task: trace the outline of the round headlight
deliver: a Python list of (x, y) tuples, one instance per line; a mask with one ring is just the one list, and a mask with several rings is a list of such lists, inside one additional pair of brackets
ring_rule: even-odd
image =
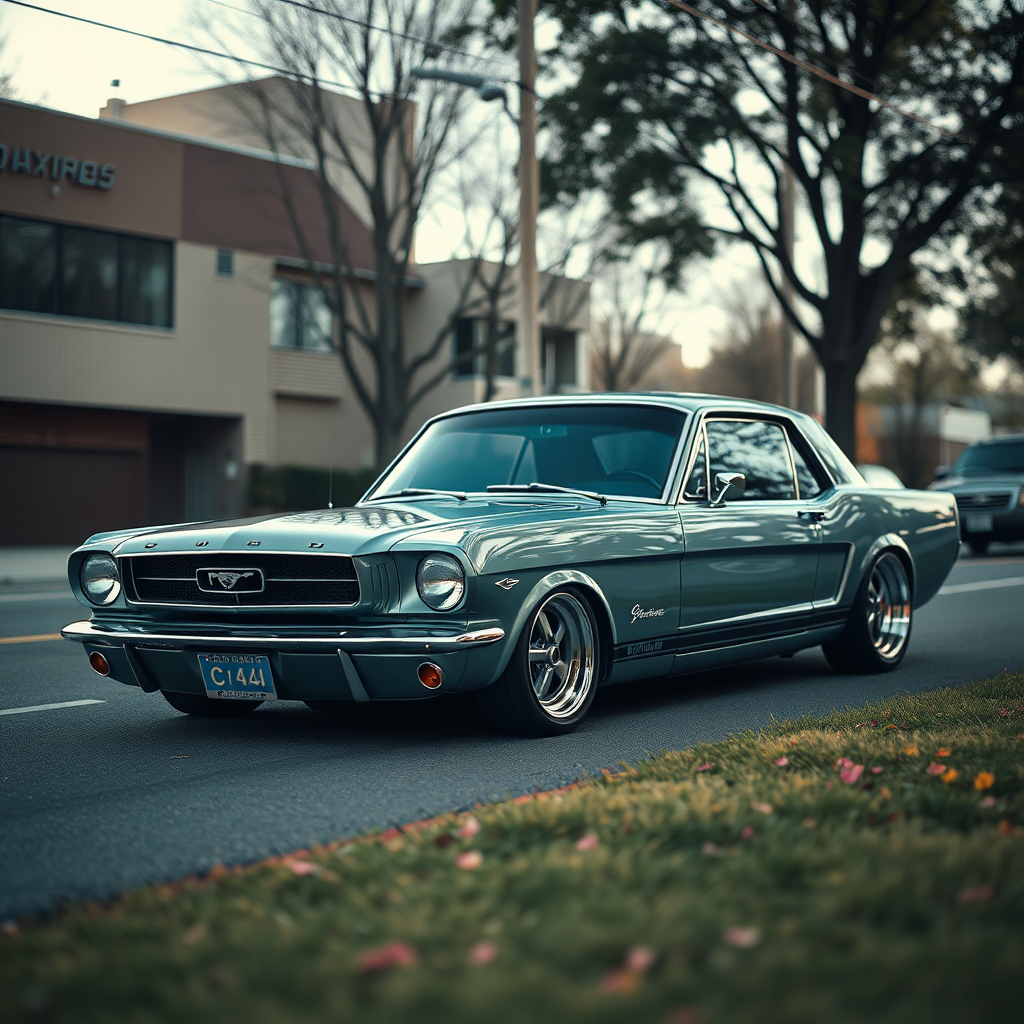
[(418, 592), (424, 603), (434, 610), (447, 611), (457, 606), (462, 599), (465, 589), (465, 574), (461, 564), (456, 558), (445, 554), (434, 554), (423, 559), (418, 568), (416, 578)]
[(84, 593), (91, 602), (98, 605), (107, 605), (116, 600), (120, 593), (121, 586), (115, 561), (109, 554), (94, 554), (87, 557), (83, 563), (80, 572), (80, 581)]

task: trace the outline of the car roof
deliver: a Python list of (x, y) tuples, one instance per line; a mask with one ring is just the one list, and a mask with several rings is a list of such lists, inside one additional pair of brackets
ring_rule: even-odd
[(1024, 441), (1024, 434), (1018, 434), (1014, 435), (1000, 435), (985, 439), (974, 443), (971, 447), (995, 445), (1005, 443), (1018, 443)]
[(799, 417), (803, 415), (784, 407), (756, 401), (701, 393), (657, 392), (589, 392), (578, 394), (560, 394), (528, 397), (470, 405), (447, 411), (439, 415), (437, 419), (473, 411), (541, 405), (588, 404), (630, 404), (667, 406), (691, 413), (711, 408), (741, 412), (781, 414)]

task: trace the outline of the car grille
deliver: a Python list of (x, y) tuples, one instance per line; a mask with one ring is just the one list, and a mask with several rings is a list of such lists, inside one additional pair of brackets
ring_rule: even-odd
[(990, 492), (986, 493), (966, 494), (955, 494), (957, 506), (961, 513), (979, 512), (1005, 509), (1009, 507), (1013, 495), (1009, 492)]
[[(212, 552), (204, 555), (189, 554), (124, 556), (119, 559), (128, 600), (137, 603), (230, 607), (352, 605), (358, 602), (360, 594), (358, 581), (351, 558), (347, 556)], [(210, 592), (200, 589), (195, 575), (201, 570), (222, 570), (247, 572), (254, 569), (263, 573), (264, 586), (260, 592)]]

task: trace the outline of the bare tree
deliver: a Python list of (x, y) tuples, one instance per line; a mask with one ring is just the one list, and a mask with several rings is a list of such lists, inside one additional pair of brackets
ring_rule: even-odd
[[(14, 85), (14, 75), (13, 70), (4, 70), (0, 69), (0, 98), (13, 99), (19, 99), (19, 94)], [(0, 35), (0, 64), (4, 63), (4, 52), (6, 49), (8, 39), (6, 35)]]
[(611, 260), (598, 280), (602, 295), (592, 334), (592, 361), (595, 390), (622, 391), (634, 389), (674, 343), (660, 329), (664, 326), (665, 290), (660, 283), (663, 279), (662, 269), (652, 258), (644, 262), (639, 256), (628, 260), (619, 259)]
[[(453, 63), (472, 64), (460, 48), (468, 37), (475, 0), (319, 0), (315, 3), (250, 0), (258, 45), (268, 63), (288, 74), (250, 82), (234, 93), (247, 130), (279, 157), (279, 194), (307, 270), (320, 285), (334, 314), (335, 328), (331, 343), (375, 434), (375, 464), (383, 467), (399, 449), (410, 410), (451, 374), (450, 338), (457, 320), (485, 307), (480, 285), (482, 253), (464, 262), (453, 307), (431, 338), (409, 338), (406, 321), (408, 291), (414, 268), (414, 233), (440, 172), (475, 140), (460, 140), (455, 129), (467, 100), (464, 90), (412, 78), (410, 72), (440, 47)], [(287, 157), (309, 161), (316, 184), (316, 212), (311, 222), (309, 203), (297, 194)], [(346, 204), (368, 225), (373, 264), (369, 268), (355, 254), (351, 215)], [(330, 258), (316, 257), (326, 243)], [(338, 92), (344, 86), (354, 100)]]
[[(781, 355), (782, 338), (781, 321), (776, 303), (763, 287), (756, 284), (739, 285), (724, 303), (728, 319), (726, 327), (719, 339), (712, 345), (708, 363), (695, 373), (693, 385), (696, 390), (742, 398), (778, 403), (782, 400)], [(797, 408), (808, 410), (813, 407), (814, 395), (815, 359), (811, 353), (805, 352), (797, 358)]]
[(913, 342), (901, 338), (884, 340), (872, 370), (876, 381), (862, 389), (862, 396), (882, 406), (892, 467), (908, 486), (926, 486), (932, 478), (934, 458), (929, 442), (926, 421), (929, 407), (965, 399), (980, 393), (981, 389), (978, 379), (979, 358), (969, 350), (956, 344), (949, 335), (921, 329)]

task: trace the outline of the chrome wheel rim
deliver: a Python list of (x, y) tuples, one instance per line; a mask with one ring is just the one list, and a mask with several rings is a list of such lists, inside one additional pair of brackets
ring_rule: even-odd
[(911, 612), (909, 581), (902, 562), (896, 555), (887, 553), (878, 559), (872, 569), (867, 591), (867, 627), (869, 637), (877, 654), (883, 659), (891, 660), (899, 656), (906, 645), (910, 630)]
[(583, 604), (572, 595), (562, 593), (548, 598), (536, 611), (530, 629), (529, 654), (529, 674), (534, 693), (542, 710), (554, 719), (565, 719), (574, 715), (585, 702), (594, 682), (596, 667), (596, 636), (590, 616)]

